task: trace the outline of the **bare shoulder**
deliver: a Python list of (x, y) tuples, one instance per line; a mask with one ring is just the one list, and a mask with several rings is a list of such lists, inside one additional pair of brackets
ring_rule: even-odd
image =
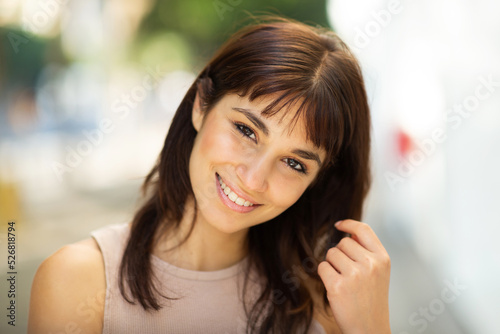
[(64, 246), (43, 261), (38, 268), (32, 284), (29, 312), (28, 327), (28, 333), (70, 332), (95, 333), (101, 333), (104, 311), (105, 291), (106, 287), (104, 263), (99, 246), (92, 237), (78, 242)]

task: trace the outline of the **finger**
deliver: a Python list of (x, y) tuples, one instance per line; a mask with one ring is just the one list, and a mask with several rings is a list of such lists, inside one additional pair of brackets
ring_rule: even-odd
[(340, 275), (331, 265), (328, 261), (323, 261), (321, 262), (320, 262), (317, 268), (318, 274), (321, 278), (326, 288), (329, 283), (330, 282), (334, 282), (340, 279)]
[(361, 245), (360, 246), (359, 242), (350, 237), (345, 237), (335, 246), (338, 248), (351, 259), (356, 262), (363, 262), (367, 257), (372, 255), (373, 253), (369, 251)]
[(338, 248), (336, 247), (332, 247), (327, 252), (325, 260), (329, 262), (333, 267), (335, 270), (341, 274), (345, 274), (349, 272), (349, 271), (352, 267), (353, 263), (353, 260), (352, 260)]
[(346, 219), (335, 224), (335, 227), (339, 230), (349, 233), (354, 236), (355, 236), (360, 245), (369, 250), (375, 252), (385, 251), (385, 249), (380, 241), (370, 226), (365, 223), (350, 219)]

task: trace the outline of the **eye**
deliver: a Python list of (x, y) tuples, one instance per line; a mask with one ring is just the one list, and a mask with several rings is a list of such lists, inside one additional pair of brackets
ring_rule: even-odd
[(244, 135), (245, 136), (255, 141), (256, 141), (256, 137), (254, 131), (248, 127), (242, 124), (234, 122), (234, 124), (238, 131)]
[[(240, 123), (234, 122), (233, 123), (236, 128), (243, 136), (247, 137), (256, 142), (256, 137), (255, 133), (252, 129), (245, 125)], [(301, 163), (298, 160), (290, 158), (285, 158), (286, 161), (287, 159), (287, 166), (293, 170), (300, 173), (304, 174), (308, 174), (307, 168)]]
[(285, 158), (286, 161), (287, 159), (287, 166), (298, 172), (305, 174), (307, 174), (307, 170), (303, 164), (296, 160), (291, 158)]

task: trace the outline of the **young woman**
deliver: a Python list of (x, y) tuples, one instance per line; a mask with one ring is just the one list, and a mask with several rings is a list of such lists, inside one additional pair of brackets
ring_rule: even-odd
[(389, 333), (388, 296), (390, 262), (388, 254), (370, 227), (361, 221), (363, 201), (369, 189), (370, 116), (362, 75), (356, 60), (339, 38), (332, 32), (284, 19), (274, 19), (244, 28), (230, 38), (201, 72), (182, 101), (173, 119), (157, 163), (146, 178), (143, 186), (145, 201), (130, 223), (110, 225), (92, 232), (92, 238), (63, 247), (40, 265), (33, 282), (29, 318), (29, 333), (367, 333)]

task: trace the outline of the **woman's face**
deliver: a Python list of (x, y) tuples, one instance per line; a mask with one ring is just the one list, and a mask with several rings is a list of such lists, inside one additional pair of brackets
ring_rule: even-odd
[[(204, 118), (196, 103), (192, 115), (193, 124), (198, 133), (196, 137), (190, 159), (189, 170), (192, 187), (199, 207), (198, 217), (222, 232), (233, 233), (267, 221), (279, 215), (297, 201), (316, 176), (325, 158), (325, 151), (306, 141), (306, 130), (302, 119), (298, 120), (292, 132), (288, 134), (290, 121), (296, 113), (294, 107), (284, 108), (271, 118), (265, 118), (259, 114), (272, 100), (272, 96), (250, 102), (247, 97), (241, 97), (235, 93), (222, 98)], [(284, 111), (286, 113), (282, 122), (278, 123)], [(219, 178), (224, 182), (222, 186)]]

